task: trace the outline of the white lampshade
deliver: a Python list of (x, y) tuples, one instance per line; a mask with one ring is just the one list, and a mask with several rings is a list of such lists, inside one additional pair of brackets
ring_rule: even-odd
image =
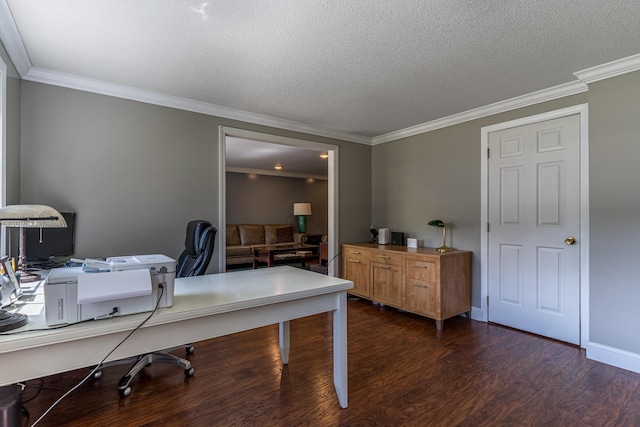
[(306, 215), (311, 215), (311, 203), (294, 203), (294, 214), (295, 216)]
[(45, 205), (11, 205), (0, 208), (0, 223), (7, 227), (45, 228), (66, 228), (67, 224), (63, 216), (55, 209)]

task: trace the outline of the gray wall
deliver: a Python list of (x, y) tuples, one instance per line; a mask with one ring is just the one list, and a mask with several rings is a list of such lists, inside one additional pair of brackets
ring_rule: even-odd
[[(5, 172), (6, 182), (6, 204), (16, 204), (20, 202), (20, 116), (21, 104), (21, 81), (17, 72), (2, 44), (0, 44), (0, 56), (7, 67), (6, 106), (6, 168)], [(14, 254), (17, 258), (19, 234), (18, 229), (11, 228), (7, 230), (10, 238), (7, 241), (7, 253)]]
[[(218, 226), (218, 126), (227, 126), (335, 145), (339, 146), (339, 222), (341, 226), (340, 242), (367, 239), (371, 203), (370, 178), (371, 174), (370, 147), (327, 138), (276, 129), (184, 111), (27, 81), (23, 81), (21, 91), (21, 202), (48, 204), (62, 210), (72, 210), (78, 213), (77, 224), (76, 257), (97, 257), (143, 253), (162, 253), (176, 258), (183, 248), (186, 223), (193, 219), (207, 219)], [(210, 271), (219, 271), (218, 258), (215, 253)]]
[(294, 231), (297, 230), (297, 219), (293, 214), (293, 203), (298, 202), (310, 202), (312, 207), (312, 215), (307, 217), (307, 234), (326, 234), (328, 229), (328, 184), (326, 180), (310, 180), (297, 178), (226, 172), (226, 223), (231, 224), (250, 224), (289, 223), (293, 225)]
[(457, 249), (473, 251), (472, 268), (472, 304), (476, 307), (481, 307), (480, 258), (481, 181), (481, 128), (490, 125), (587, 102), (585, 93), (456, 125), (373, 147), (372, 158), (372, 219), (376, 227), (389, 227), (393, 231), (403, 231), (411, 237), (418, 238), (421, 246), (437, 247), (442, 245), (442, 230), (426, 225), (431, 219), (439, 219), (452, 224), (452, 229), (447, 231), (447, 243)]
[(640, 302), (640, 272), (638, 267), (640, 256), (640, 170), (638, 164), (640, 158), (640, 71), (613, 78), (589, 85), (590, 152), (590, 341), (640, 354), (640, 339), (638, 335), (638, 309)]
[(0, 56), (7, 67), (7, 95), (6, 106), (7, 112), (6, 135), (7, 148), (6, 152), (7, 204), (14, 204), (19, 202), (19, 188), (20, 182), (19, 178), (20, 170), (19, 166), (20, 160), (20, 113), (21, 81), (17, 72), (2, 44), (0, 44)]

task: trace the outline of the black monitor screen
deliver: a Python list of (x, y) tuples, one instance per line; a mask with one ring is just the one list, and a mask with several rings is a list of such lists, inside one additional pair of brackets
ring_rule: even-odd
[[(26, 228), (26, 254), (28, 261), (45, 261), (63, 257), (69, 257), (74, 254), (76, 213), (66, 212), (61, 212), (67, 224), (67, 228)], [(42, 230), (42, 243), (40, 243), (40, 230)]]

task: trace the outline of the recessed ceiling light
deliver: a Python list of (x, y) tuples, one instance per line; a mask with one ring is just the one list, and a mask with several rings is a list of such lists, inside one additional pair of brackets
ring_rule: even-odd
[(279, 164), (278, 164), (273, 167), (277, 170), (281, 170), (282, 168), (283, 167)]
[(327, 159), (329, 157), (328, 153), (323, 153), (319, 155), (321, 156), (320, 157), (323, 159)]

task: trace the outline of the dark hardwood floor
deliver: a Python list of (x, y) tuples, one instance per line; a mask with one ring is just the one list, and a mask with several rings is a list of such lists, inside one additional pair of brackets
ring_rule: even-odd
[[(583, 426), (640, 426), (640, 375), (586, 359), (585, 352), (576, 347), (502, 327), (457, 317), (445, 322), (444, 331), (437, 332), (434, 321), (360, 300), (350, 300), (348, 308), (349, 407), (341, 410), (334, 390), (332, 374), (332, 322), (329, 313), (292, 321), (290, 363), (285, 367), (280, 362), (277, 325), (197, 343), (196, 352), (189, 357), (196, 370), (195, 377), (185, 379), (181, 369), (164, 365), (149, 366), (133, 383), (133, 394), (127, 398), (118, 397), (117, 382), (126, 366), (106, 368), (101, 380), (88, 380), (53, 409), (37, 426)], [(23, 425), (30, 425), (64, 392), (73, 386), (87, 374), (87, 369), (44, 378), (44, 387), (38, 396), (24, 405), (31, 414)], [(27, 400), (36, 393), (39, 381), (29, 381), (22, 400)]]

